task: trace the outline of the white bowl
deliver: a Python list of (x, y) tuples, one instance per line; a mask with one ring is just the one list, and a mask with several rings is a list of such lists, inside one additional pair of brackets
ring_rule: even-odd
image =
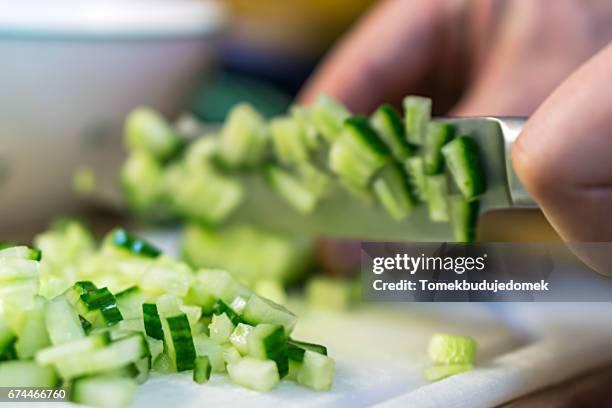
[(147, 104), (171, 116), (177, 113), (189, 88), (213, 67), (213, 44), (211, 35), (217, 33), (225, 20), (223, 9), (218, 2), (202, 0), (124, 0), (116, 1), (94, 0), (55, 0), (35, 1), (25, 0), (17, 2), (3, 2), (0, 14), (0, 236), (3, 228), (58, 215), (71, 210), (76, 204), (71, 184), (74, 170), (85, 165), (94, 168), (98, 176), (97, 191), (116, 191), (116, 174), (122, 159), (121, 129), (126, 113), (136, 106)]

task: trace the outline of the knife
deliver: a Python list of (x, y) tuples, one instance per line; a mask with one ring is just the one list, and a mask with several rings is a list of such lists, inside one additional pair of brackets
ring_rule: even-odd
[[(406, 219), (401, 221), (393, 220), (380, 205), (365, 203), (339, 187), (319, 202), (312, 214), (305, 215), (296, 211), (281, 197), (269, 187), (259, 171), (244, 172), (239, 176), (245, 189), (245, 200), (230, 218), (226, 224), (239, 224), (246, 223), (280, 233), (315, 237), (320, 236), (347, 239), (390, 241), (452, 241), (452, 231), (449, 223), (437, 223), (429, 220), (426, 204), (418, 205)], [(479, 146), (481, 159), (486, 177), (486, 192), (480, 197), (480, 214), (495, 209), (537, 207), (535, 203), (514, 172), (511, 159), (511, 148), (527, 118), (517, 117), (463, 117), (440, 119), (456, 126), (458, 134), (466, 134), (475, 139)], [(190, 117), (183, 117), (177, 121), (176, 128), (188, 138), (200, 136), (203, 128)]]
[[(367, 204), (350, 195), (340, 188), (321, 201), (311, 215), (301, 215), (290, 207), (284, 200), (269, 189), (261, 177), (254, 177), (248, 175), (244, 184), (247, 189), (246, 200), (231, 219), (231, 223), (248, 223), (283, 233), (367, 240), (402, 241), (437, 241), (452, 240), (452, 232), (449, 223), (436, 223), (429, 220), (426, 205), (420, 205), (403, 221), (393, 220), (381, 206)], [(511, 160), (511, 147), (518, 136), (526, 118), (514, 117), (470, 117), (466, 118), (445, 118), (444, 121), (454, 124), (457, 128), (457, 134), (468, 134), (476, 140), (480, 148), (482, 161), (486, 178), (487, 190), (480, 200), (480, 209), (481, 213), (494, 209), (535, 207), (536, 205), (514, 171)]]

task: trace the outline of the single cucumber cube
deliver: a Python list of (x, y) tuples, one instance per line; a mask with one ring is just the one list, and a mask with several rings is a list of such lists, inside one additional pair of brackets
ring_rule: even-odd
[(244, 357), (236, 362), (227, 365), (227, 369), (230, 379), (236, 384), (258, 391), (268, 391), (274, 388), (280, 381), (277, 367), (274, 361), (266, 360), (261, 360), (249, 357)]
[(413, 154), (413, 149), (406, 139), (404, 126), (401, 118), (397, 111), (389, 104), (384, 104), (375, 111), (370, 120), (372, 126), (391, 150), (395, 158), (401, 162)]
[(132, 378), (124, 378), (113, 376), (99, 376), (95, 377), (87, 377), (76, 380), (73, 384), (70, 399), (76, 403), (98, 408), (126, 408), (131, 406), (137, 389), (137, 384)]
[(380, 202), (392, 218), (399, 220), (405, 219), (411, 212), (414, 206), (414, 199), (408, 183), (408, 179), (399, 167), (394, 163), (388, 163), (375, 178), (372, 185), (373, 190)]
[(227, 315), (228, 314), (223, 313), (219, 315), (213, 315), (212, 322), (209, 326), (210, 336), (211, 339), (219, 344), (222, 344), (228, 341), (235, 327)]
[(143, 212), (149, 210), (155, 206), (162, 194), (162, 190), (159, 182), (162, 177), (162, 168), (155, 158), (148, 153), (139, 151), (130, 154), (121, 171), (120, 177), (125, 199), (132, 210), (138, 212)]
[(48, 366), (44, 367), (39, 365), (33, 361), (6, 361), (0, 363), (0, 387), (45, 387), (43, 388), (56, 387), (59, 383), (59, 379), (54, 369)]
[(286, 164), (291, 164), (307, 162), (309, 159), (309, 151), (304, 130), (301, 124), (292, 117), (282, 117), (273, 119), (270, 123), (270, 129), (275, 151), (277, 156), (280, 161)]
[(137, 108), (130, 113), (127, 118), (125, 123), (124, 136), (127, 147), (130, 151), (142, 151), (150, 154), (158, 160), (164, 160), (172, 156), (179, 148), (181, 144), (181, 140), (178, 134), (160, 114), (149, 108)]
[(288, 335), (292, 332), (298, 318), (284, 307), (264, 298), (253, 294), (249, 299), (242, 315), (243, 322), (253, 325), (257, 325), (263, 323), (283, 325), (285, 334)]
[(442, 147), (442, 152), (444, 156), (447, 167), (462, 195), (469, 201), (473, 200), (485, 192), (485, 176), (481, 161), (477, 143), (470, 136), (461, 136)]
[(47, 303), (44, 310), (46, 327), (52, 344), (56, 345), (82, 338), (85, 336), (79, 317), (76, 311), (68, 301), (64, 295), (60, 295)]
[(268, 130), (264, 118), (249, 104), (242, 103), (235, 106), (229, 113), (221, 132), (220, 154), (224, 162), (232, 166), (249, 166), (258, 164), (265, 157), (267, 145), (269, 138)]
[(310, 119), (319, 133), (330, 143), (334, 141), (340, 133), (344, 120), (350, 116), (349, 111), (340, 103), (328, 95), (326, 94), (320, 94), (316, 99), (312, 107)]
[(304, 354), (302, 363), (297, 373), (297, 383), (316, 390), (327, 390), (331, 389), (335, 368), (334, 360), (322, 354), (313, 351), (307, 350)]
[(407, 159), (404, 163), (404, 167), (406, 171), (415, 196), (422, 201), (427, 201), (427, 183), (424, 166), (423, 158), (416, 156)]
[(211, 372), (211, 366), (209, 358), (205, 356), (197, 356), (194, 362), (193, 379), (195, 383), (202, 384), (207, 383), (210, 378)]
[(416, 145), (422, 145), (425, 135), (427, 126), (431, 118), (432, 102), (429, 98), (414, 96), (408, 96), (403, 100), (403, 104), (405, 115), (405, 126), (406, 136), (409, 142)]
[(38, 351), (51, 345), (45, 322), (45, 313), (46, 301), (41, 297), (37, 297), (34, 302), (34, 307), (25, 312), (23, 325), (17, 333), (17, 340), (15, 343), (15, 348), (18, 358), (22, 360), (32, 359)]
[(447, 199), (448, 195), (448, 184), (446, 175), (442, 174), (437, 174), (439, 175), (426, 176), (427, 192), (427, 201), (430, 220), (434, 222), (444, 222), (449, 221), (449, 212)]
[(447, 365), (437, 365), (430, 367), (424, 368), (424, 377), (429, 381), (437, 381), (441, 379), (446, 378), (453, 375), (472, 370), (474, 365), (470, 364), (449, 364)]
[(248, 338), (254, 328), (253, 326), (242, 323), (239, 323), (231, 334), (229, 339), (231, 343), (242, 355), (246, 355), (248, 352)]
[(442, 148), (453, 139), (455, 132), (455, 126), (448, 123), (432, 122), (427, 125), (426, 135), (424, 140), (423, 153), (425, 173), (431, 175), (441, 173), (444, 169), (444, 158), (442, 152)]
[(428, 354), (431, 361), (436, 364), (472, 364), (475, 358), (477, 347), (475, 339), (465, 336), (442, 334), (434, 334), (431, 339), (428, 346)]
[(476, 238), (476, 229), (479, 211), (479, 201), (468, 201), (461, 195), (453, 195), (449, 197), (449, 207), (451, 222), (452, 223), (454, 239), (459, 242), (473, 242)]
[(287, 339), (282, 325), (268, 324), (263, 323), (258, 325), (252, 330), (247, 339), (248, 356), (258, 358), (264, 360), (273, 360), (277, 366), (280, 378), (282, 378), (288, 373), (288, 352)]

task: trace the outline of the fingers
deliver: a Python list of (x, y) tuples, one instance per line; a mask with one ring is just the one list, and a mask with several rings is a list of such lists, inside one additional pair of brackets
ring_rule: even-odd
[(302, 103), (310, 103), (319, 93), (324, 92), (334, 96), (345, 103), (352, 112), (368, 113), (383, 102), (398, 102), (404, 94), (415, 92), (414, 85), (425, 76), (435, 57), (435, 53), (440, 50), (440, 38), (438, 34), (448, 17), (456, 9), (458, 1), (440, 0), (420, 0), (416, 1), (396, 0), (386, 0), (378, 4), (333, 50), (308, 83), (299, 98)]
[[(529, 191), (539, 203), (546, 216), (558, 233), (568, 242), (612, 241), (612, 88), (609, 83), (612, 76), (612, 44), (586, 63), (573, 74), (548, 98), (527, 123), (513, 148), (513, 163), (517, 173)], [(597, 256), (591, 256), (581, 253), (585, 260), (601, 272), (607, 273), (612, 272), (612, 263)]]

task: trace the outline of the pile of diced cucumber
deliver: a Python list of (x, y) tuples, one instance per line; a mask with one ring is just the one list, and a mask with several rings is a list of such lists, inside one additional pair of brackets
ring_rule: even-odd
[(284, 380), (289, 380), (316, 390), (330, 390), (334, 373), (334, 363), (324, 346), (299, 341), (290, 337), (298, 318), (282, 306), (254, 293), (225, 271), (204, 269), (196, 270), (163, 254), (151, 244), (120, 229), (111, 231), (99, 247), (86, 229), (76, 222), (63, 222), (34, 238), (36, 249), (5, 244), (0, 250), (0, 387), (69, 387), (70, 400), (92, 406), (107, 407), (128, 406), (133, 399), (137, 384), (145, 382), (151, 373), (192, 372), (194, 381), (200, 384), (207, 382), (212, 373), (226, 373), (234, 383), (259, 391), (268, 391)]
[(468, 135), (458, 134), (456, 127), (447, 121), (431, 119), (431, 99), (409, 96), (405, 98), (403, 118), (391, 105), (383, 105), (370, 116), (353, 115), (342, 105), (327, 95), (321, 95), (312, 106), (293, 106), (286, 115), (266, 120), (251, 106), (244, 104), (235, 106), (217, 133), (204, 135), (188, 143), (162, 116), (146, 108), (137, 109), (128, 116), (125, 129), (125, 140), (130, 154), (122, 172), (122, 183), (127, 200), (133, 210), (143, 213), (163, 213), (181, 217), (196, 225), (205, 225), (213, 232), (220, 231), (240, 209), (247, 193), (239, 175), (246, 173), (260, 174), (272, 190), (296, 211), (296, 216), (311, 214), (337, 188), (346, 189), (355, 199), (383, 207), (390, 217), (399, 221), (408, 218), (416, 205), (426, 205), (431, 222), (451, 222), (456, 241), (474, 241), (478, 209), (478, 200), (485, 190), (485, 179), (476, 142)]

